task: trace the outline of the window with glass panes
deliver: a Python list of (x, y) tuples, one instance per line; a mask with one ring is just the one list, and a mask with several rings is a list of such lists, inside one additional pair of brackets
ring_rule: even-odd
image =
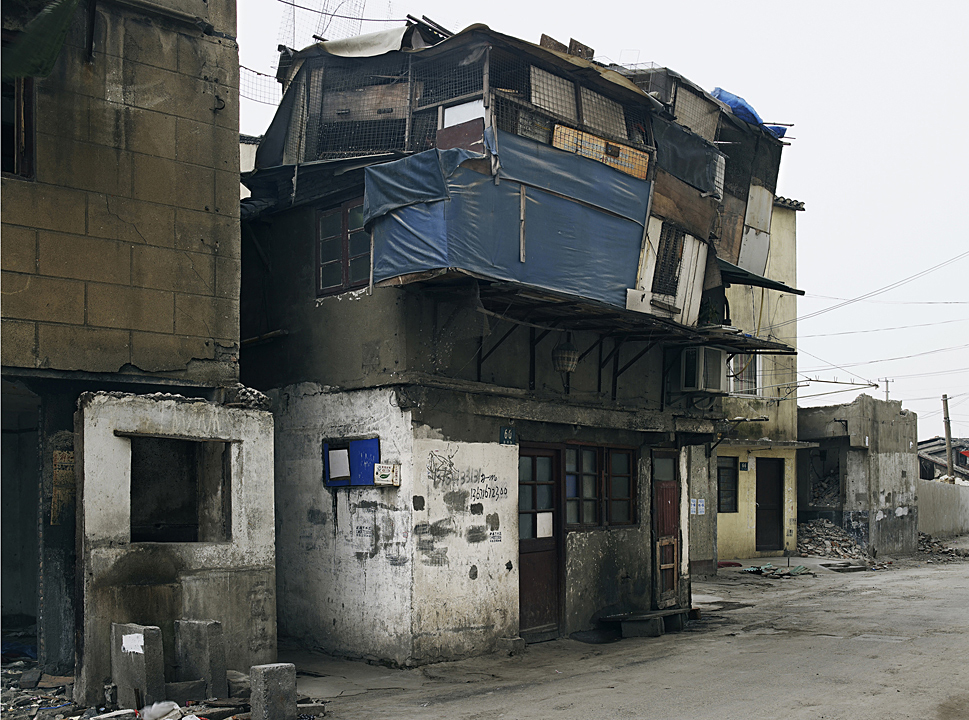
[(631, 524), (635, 521), (633, 504), (634, 490), (634, 454), (631, 450), (595, 447), (568, 447), (565, 452), (565, 500), (566, 524), (574, 526), (590, 526)]
[(363, 226), (363, 199), (359, 198), (345, 203), (339, 207), (320, 212), (317, 217), (318, 256), (317, 295), (322, 296), (368, 285), (370, 277), (370, 236)]
[(554, 533), (554, 517), (555, 475), (553, 469), (553, 457), (549, 455), (521, 455), (519, 459), (519, 538), (523, 540), (552, 537)]

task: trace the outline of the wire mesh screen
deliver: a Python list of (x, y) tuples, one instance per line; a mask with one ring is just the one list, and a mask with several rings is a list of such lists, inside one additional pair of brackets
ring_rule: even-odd
[(483, 89), (484, 60), (486, 56), (486, 47), (478, 46), (468, 52), (446, 54), (425, 60), (415, 60), (413, 72), (415, 87), (415, 108), (420, 109), (452, 102), (464, 98), (480, 97)]
[(297, 0), (297, 2), (283, 2), (278, 39), (279, 44), (299, 49), (306, 47), (316, 42), (313, 36), (322, 37), (328, 40), (342, 39), (359, 35), (363, 30), (362, 26), (366, 0)]
[(679, 271), (685, 237), (685, 233), (669, 223), (663, 223), (662, 227), (652, 285), (652, 293), (675, 296), (677, 291)]
[(270, 75), (253, 70), (244, 66), (240, 66), (240, 94), (243, 98), (268, 105), (277, 106), (281, 98), (281, 87), (275, 77)]
[(555, 137), (567, 138), (571, 146), (562, 148), (575, 151), (576, 135), (562, 132), (557, 128), (568, 128), (589, 133), (599, 138), (645, 148), (651, 145), (646, 107), (632, 103), (621, 103), (589, 88), (576, 85), (572, 80), (530, 63), (527, 59), (499, 49), (493, 49), (489, 71), (490, 84), (494, 98), (494, 121), (498, 129), (560, 147)]
[(678, 122), (709, 141), (715, 140), (720, 111), (718, 106), (701, 95), (688, 86), (682, 83), (677, 83), (675, 96), (674, 113)]

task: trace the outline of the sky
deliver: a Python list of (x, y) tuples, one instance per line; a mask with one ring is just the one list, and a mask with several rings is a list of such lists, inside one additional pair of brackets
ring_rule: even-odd
[[(599, 62), (652, 63), (672, 68), (710, 92), (717, 86), (745, 98), (767, 122), (792, 123), (782, 160), (777, 194), (805, 202), (805, 211), (798, 214), (797, 286), (807, 292), (798, 302), (798, 368), (805, 383), (799, 390), (799, 406), (847, 403), (862, 391), (884, 400), (885, 393), (919, 415), (919, 440), (944, 434), (941, 396), (948, 394), (953, 437), (969, 437), (969, 232), (964, 194), (969, 190), (969, 146), (960, 134), (969, 114), (969, 42), (969, 2), (828, 1), (776, 3), (706, 1), (601, 5), (562, 0), (553, 5), (493, 0), (482, 7), (445, 0), (292, 0), (299, 5), (380, 20), (424, 15), (454, 32), (476, 22), (536, 44), (543, 32), (567, 44), (572, 37), (593, 48)], [(273, 75), (278, 43), (306, 46), (315, 31), (333, 40), (347, 32), (348, 21), (336, 17), (326, 29), (306, 25), (316, 15), (296, 10), (279, 0), (238, 0), (240, 63), (249, 69)], [(272, 118), (273, 106), (242, 99), (241, 131), (261, 135)], [(806, 378), (878, 384), (878, 389), (810, 382)], [(396, 23), (364, 22), (362, 33), (392, 26)], [(776, 328), (776, 336), (788, 336), (788, 328)]]

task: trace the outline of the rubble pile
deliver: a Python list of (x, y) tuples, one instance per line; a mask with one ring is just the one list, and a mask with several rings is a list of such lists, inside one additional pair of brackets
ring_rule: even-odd
[(926, 562), (938, 561), (947, 562), (958, 558), (969, 557), (969, 550), (964, 550), (946, 546), (944, 542), (935, 539), (928, 533), (918, 532), (918, 552), (929, 554), (934, 557)]
[(797, 551), (800, 556), (828, 557), (846, 559), (867, 560), (866, 554), (858, 544), (852, 539), (848, 533), (827, 519), (822, 518), (798, 525), (798, 536)]
[(823, 478), (815, 478), (812, 483), (811, 506), (829, 507), (838, 505), (840, 498), (840, 480), (839, 476), (836, 472), (829, 474)]

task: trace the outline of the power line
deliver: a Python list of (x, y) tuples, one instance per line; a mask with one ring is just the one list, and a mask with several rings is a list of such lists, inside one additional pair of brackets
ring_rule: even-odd
[(404, 19), (387, 19), (367, 18), (331, 13), (313, 8), (308, 7), (284, 0), (276, 0), (281, 3), (299, 9), (327, 16), (333, 18), (357, 20), (364, 22), (385, 22), (398, 23), (407, 22), (406, 18)]
[(969, 250), (963, 253), (920, 272), (875, 290), (818, 311), (797, 318), (782, 322), (770, 329), (774, 329), (815, 317), (820, 315), (875, 296), (902, 286), (950, 264), (969, 256)]
[[(867, 365), (914, 358), (944, 352), (969, 348), (969, 344), (936, 349), (904, 356), (851, 363), (834, 366), (840, 369), (845, 369), (849, 367), (856, 367), (862, 365)], [(814, 372), (826, 370), (831, 368), (818, 368), (802, 371), (805, 372)], [(806, 351), (800, 350), (808, 354)]]
[(959, 318), (961, 319), (948, 320), (930, 323), (923, 323), (910, 325), (870, 329), (857, 330), (829, 333), (824, 333), (808, 335), (784, 336), (774, 336), (780, 339), (785, 339), (798, 338), (802, 339), (809, 338), (827, 337), (889, 331), (927, 327), (962, 322), (969, 322), (969, 318)]
[[(873, 304), (888, 304), (911, 305), (969, 305), (969, 301), (904, 301), (900, 300), (896, 301), (886, 300), (866, 300), (863, 302), (869, 302)], [(843, 301), (850, 300), (850, 298), (846, 298), (831, 296), (826, 296), (808, 292), (804, 295), (805, 299), (822, 299)]]

